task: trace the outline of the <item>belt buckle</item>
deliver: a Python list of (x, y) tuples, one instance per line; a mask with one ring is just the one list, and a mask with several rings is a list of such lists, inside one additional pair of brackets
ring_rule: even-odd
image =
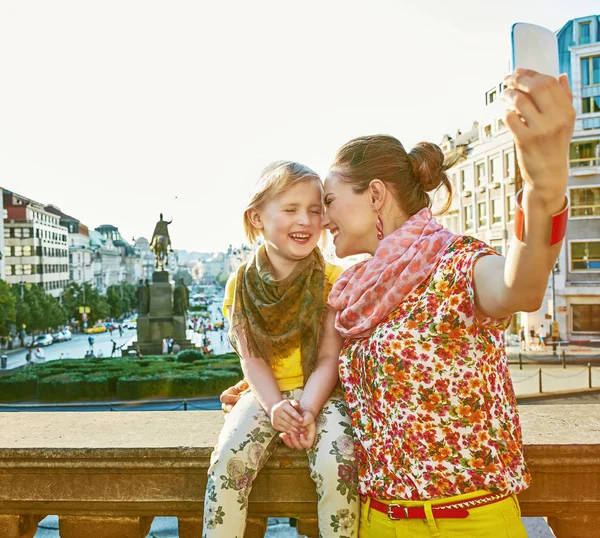
[(392, 510), (395, 508), (399, 508), (404, 510), (404, 520), (405, 519), (408, 519), (408, 508), (402, 506), (398, 504), (393, 504), (393, 503), (388, 505), (387, 516), (392, 520), (399, 520), (403, 519), (403, 518), (394, 517)]

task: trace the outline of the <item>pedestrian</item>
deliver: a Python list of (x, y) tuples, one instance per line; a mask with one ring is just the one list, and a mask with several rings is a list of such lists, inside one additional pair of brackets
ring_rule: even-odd
[[(357, 537), (359, 502), (356, 489), (353, 443), (349, 433), (349, 420), (341, 395), (332, 392), (338, 380), (337, 363), (341, 341), (333, 327), (333, 312), (326, 307), (327, 294), (341, 269), (326, 262), (317, 246), (321, 233), (322, 203), (322, 185), (317, 173), (297, 163), (279, 162), (266, 167), (256, 193), (244, 213), (244, 225), (248, 239), (254, 243), (261, 234), (264, 241), (250, 260), (233, 273), (227, 283), (223, 307), (230, 320), (230, 338), (239, 356), (244, 374), (250, 385), (226, 420), (211, 458), (204, 509), (204, 538), (243, 536), (246, 522), (247, 500), (254, 479), (276, 443), (282, 441), (289, 446), (306, 452), (317, 491), (317, 503), (320, 538)], [(298, 432), (298, 438), (293, 440), (287, 434)], [(210, 354), (214, 351), (205, 344), (205, 353)]]
[(539, 327), (538, 333), (540, 341), (540, 347), (543, 351), (545, 349), (546, 345), (547, 331), (543, 324)]
[(168, 343), (167, 338), (163, 338), (162, 343), (161, 352), (163, 355), (167, 355), (169, 351)]
[(122, 337), (123, 335), (123, 331), (122, 324), (119, 324), (118, 327), (119, 332), (119, 336)]
[(177, 355), (181, 350), (181, 348), (179, 344), (175, 342), (174, 341), (172, 348), (172, 353), (173, 355)]
[(32, 359), (32, 349), (30, 348), (28, 348), (25, 358), (26, 360), (26, 365), (28, 365), (31, 363)]
[(527, 349), (526, 337), (525, 330), (524, 326), (521, 326), (519, 334), (520, 340), (520, 348), (522, 351), (526, 351)]
[(89, 335), (91, 336), (88, 336), (89, 349), (93, 352), (94, 340), (93, 336)]
[(115, 341), (111, 339), (112, 344), (111, 357), (111, 358), (116, 355), (117, 351), (117, 345), (116, 341)]

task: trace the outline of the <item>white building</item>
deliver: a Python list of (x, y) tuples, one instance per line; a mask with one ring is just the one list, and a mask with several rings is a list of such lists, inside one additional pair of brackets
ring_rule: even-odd
[(0, 218), (0, 280), (6, 280), (5, 267), (5, 260), (4, 237), (4, 221), (8, 215), (8, 210), (4, 209), (3, 200), (3, 191), (0, 187), (0, 213), (2, 214), (2, 218)]
[(43, 204), (5, 189), (3, 193), (4, 234), (4, 257), (6, 281), (10, 284), (34, 284), (40, 286), (48, 293), (58, 298), (67, 284), (69, 277), (69, 261), (67, 243), (67, 229), (60, 225), (59, 217), (47, 211)]
[(94, 230), (89, 230), (90, 244), (93, 250), (94, 254), (92, 265), (95, 285), (99, 292), (105, 294), (109, 286), (118, 284), (124, 280), (124, 269), (121, 265), (121, 256), (120, 249), (114, 245), (112, 239), (106, 237)]
[[(587, 340), (600, 337), (600, 17), (595, 15), (569, 21), (557, 34), (560, 53), (560, 71), (568, 73), (573, 92), (577, 118), (570, 154), (569, 194), (571, 205), (567, 233), (557, 265), (550, 279), (544, 304), (538, 312), (517, 314), (512, 328), (515, 333), (520, 326), (537, 329), (543, 324), (549, 329), (552, 319), (558, 322), (559, 336), (571, 340)], [(446, 155), (460, 155), (460, 160), (449, 172), (455, 191), (452, 208), (440, 221), (455, 232), (474, 236), (485, 241), (501, 253), (505, 255), (513, 235), (515, 196), (519, 183), (512, 136), (499, 116), (503, 109), (495, 103), (502, 91), (502, 83), (486, 92), (486, 110), (480, 123), (467, 133), (458, 133), (455, 137), (445, 136), (441, 145)]]
[(94, 283), (93, 257), (94, 253), (90, 243), (89, 231), (87, 227), (77, 219), (65, 214), (56, 206), (50, 205), (45, 207), (47, 211), (56, 215), (60, 218), (60, 224), (68, 229), (68, 236), (67, 240), (69, 253), (69, 280), (81, 285), (85, 283)]

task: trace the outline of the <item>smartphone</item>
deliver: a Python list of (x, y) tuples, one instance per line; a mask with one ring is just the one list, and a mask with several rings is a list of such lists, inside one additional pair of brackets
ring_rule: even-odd
[(512, 44), (511, 65), (511, 72), (518, 68), (533, 70), (539, 73), (552, 76), (558, 79), (559, 73), (558, 42), (555, 33), (548, 29), (536, 25), (525, 23), (516, 23), (512, 25), (511, 40)]

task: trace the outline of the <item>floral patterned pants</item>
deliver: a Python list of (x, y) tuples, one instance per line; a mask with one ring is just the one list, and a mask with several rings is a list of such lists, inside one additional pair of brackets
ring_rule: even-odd
[[(272, 427), (269, 418), (251, 392), (246, 392), (227, 416), (217, 444), (211, 457), (204, 508), (203, 538), (243, 538), (246, 522), (248, 499), (254, 479), (278, 444), (282, 443), (277, 432)], [(312, 478), (315, 483), (318, 497), (319, 538), (357, 538), (360, 512), (351, 424), (342, 395), (331, 397), (324, 405), (316, 420), (317, 432), (315, 443), (311, 449), (306, 451)], [(302, 389), (282, 393), (285, 399), (300, 399)]]

